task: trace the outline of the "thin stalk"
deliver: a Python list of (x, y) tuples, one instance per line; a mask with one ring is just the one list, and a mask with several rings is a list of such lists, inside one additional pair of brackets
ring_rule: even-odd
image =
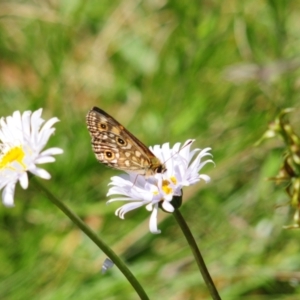
[(149, 300), (149, 298), (140, 284), (122, 260), (117, 256), (113, 250), (100, 239), (98, 235), (85, 224), (75, 213), (62, 202), (57, 198), (48, 190), (36, 179), (34, 181), (38, 189), (54, 204), (65, 214), (94, 242), (113, 262), (119, 269), (127, 279), (135, 290), (141, 299), (145, 300)]
[(203, 258), (200, 251), (190, 230), (182, 215), (179, 210), (180, 209), (175, 209), (174, 213), (173, 214), (188, 242), (193, 254), (203, 278), (211, 295), (212, 299), (217, 300), (221, 300), (221, 299), (215, 286), (210, 275), (206, 266)]

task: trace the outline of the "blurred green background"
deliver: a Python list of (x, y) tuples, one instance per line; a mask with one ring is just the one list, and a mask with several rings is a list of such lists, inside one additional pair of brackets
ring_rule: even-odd
[[(282, 143), (275, 139), (256, 147), (252, 146), (262, 135), (280, 110), (286, 107), (299, 107), (300, 71), (300, 2), (281, 0), (257, 1), (195, 1), (135, 0), (117, 1), (50, 0), (46, 1), (0, 1), (0, 88), (1, 116), (11, 115), (13, 111), (43, 108), (43, 118), (56, 116), (61, 120), (49, 145), (64, 148), (64, 154), (56, 157), (58, 162), (44, 166), (52, 175), (52, 180), (42, 182), (46, 187), (78, 213), (126, 262), (143, 286), (151, 299), (210, 299), (188, 246), (172, 215), (160, 213), (160, 235), (149, 234), (149, 212), (142, 208), (126, 215), (125, 221), (115, 217), (114, 212), (121, 202), (106, 206), (109, 177), (121, 173), (99, 165), (91, 150), (90, 139), (85, 123), (85, 115), (92, 106), (98, 106), (111, 114), (147, 145), (182, 142), (190, 138), (196, 138), (195, 148), (212, 147), (216, 168), (209, 164), (202, 171), (213, 178), (209, 185), (201, 183), (183, 191), (185, 203), (181, 210), (197, 240), (222, 299), (298, 299), (300, 274), (299, 230), (282, 230), (283, 225), (292, 223), (292, 212), (288, 206), (275, 207), (289, 200), (283, 190), (264, 178), (276, 175), (280, 165)], [(99, 272), (105, 257), (68, 219), (30, 184), (28, 190), (16, 189), (15, 208), (0, 207), (0, 299), (10, 300), (95, 299), (137, 299), (136, 294), (116, 267), (103, 275)], [(299, 126), (299, 109), (290, 115), (296, 130)]]

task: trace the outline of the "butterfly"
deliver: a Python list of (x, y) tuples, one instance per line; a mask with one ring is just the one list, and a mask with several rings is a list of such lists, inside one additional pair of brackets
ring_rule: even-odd
[(101, 109), (97, 107), (93, 107), (88, 113), (86, 117), (86, 123), (92, 139), (91, 142), (93, 150), (98, 161), (107, 165), (113, 168), (129, 172), (133, 172), (143, 176), (148, 177), (158, 173), (164, 173), (166, 169), (165, 165), (137, 138), (132, 134), (111, 116)]

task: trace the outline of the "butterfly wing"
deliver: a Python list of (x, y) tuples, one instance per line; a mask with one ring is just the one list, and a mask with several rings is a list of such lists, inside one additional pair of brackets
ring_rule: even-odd
[(101, 162), (113, 168), (128, 171), (135, 172), (142, 175), (149, 175), (156, 172), (161, 172), (165, 169), (159, 160), (146, 146), (111, 116), (99, 108), (95, 107), (88, 112), (86, 119), (88, 129), (92, 138), (92, 147), (97, 159)]

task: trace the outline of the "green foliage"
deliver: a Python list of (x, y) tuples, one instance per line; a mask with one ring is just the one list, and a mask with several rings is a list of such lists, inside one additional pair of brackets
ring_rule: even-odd
[[(181, 142), (196, 137), (196, 147), (212, 147), (216, 166), (207, 165), (203, 172), (213, 177), (210, 185), (200, 184), (185, 190), (181, 210), (197, 240), (222, 299), (286, 299), (294, 299), (300, 291), (298, 283), (300, 262), (298, 242), (299, 231), (282, 230), (292, 214), (288, 206), (275, 207), (288, 201), (285, 192), (264, 179), (275, 174), (279, 167), (282, 144), (278, 141), (268, 142), (257, 148), (253, 146), (282, 108), (295, 107), (293, 124), (297, 132), (299, 93), (299, 2), (294, 1), (169, 1), (46, 1), (14, 1), (0, 2), (0, 84), (1, 116), (11, 115), (13, 111), (42, 108), (45, 120), (56, 115), (60, 120), (50, 144), (64, 149), (64, 154), (57, 157), (57, 162), (46, 166), (53, 180), (43, 182), (54, 194), (65, 202), (85, 220), (118, 253), (122, 256), (152, 299), (210, 299), (189, 248), (172, 216), (161, 212), (160, 236), (150, 235), (148, 228), (149, 213), (143, 208), (128, 214), (125, 220), (120, 220), (113, 213), (120, 204), (106, 205), (109, 178), (118, 173), (97, 163), (90, 147), (90, 138), (85, 125), (85, 115), (92, 106), (98, 106), (114, 116), (147, 145)], [(25, 192), (18, 186), (15, 197), (15, 207), (11, 209), (0, 206), (0, 235), (0, 298), (5, 300), (38, 299), (136, 299), (135, 293), (118, 270), (114, 268), (104, 275), (99, 274), (105, 256), (76, 227), (31, 185)]]

